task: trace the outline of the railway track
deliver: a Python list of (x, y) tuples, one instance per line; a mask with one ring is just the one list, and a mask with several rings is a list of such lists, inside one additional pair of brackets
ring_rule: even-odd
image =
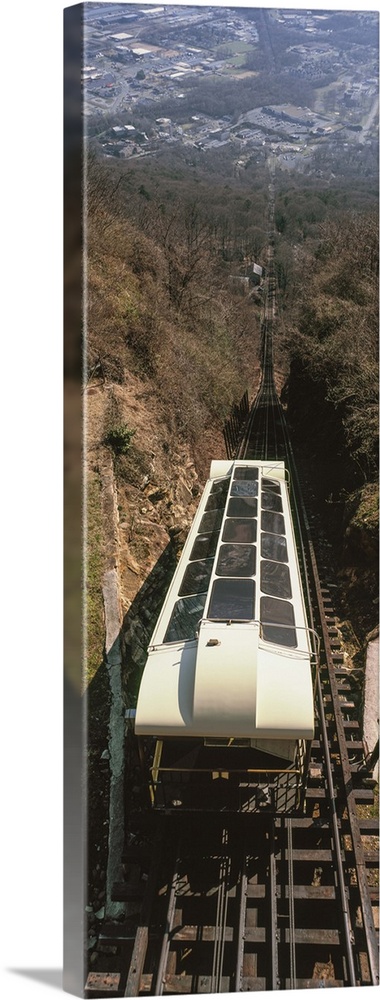
[(126, 919), (121, 924), (104, 926), (99, 944), (103, 971), (90, 974), (86, 986), (86, 996), (145, 996), (273, 990), (320, 987), (370, 986), (378, 984), (378, 819), (367, 814), (374, 801), (373, 784), (366, 763), (350, 672), (346, 664), (330, 587), (320, 580), (312, 530), (309, 525), (283, 411), (274, 385), (272, 336), (275, 311), (275, 279), (270, 255), (262, 333), (262, 380), (239, 451), (238, 458), (284, 459), (290, 472), (293, 512), (301, 570), (310, 623), (321, 638), (320, 668), (316, 682), (316, 719), (303, 812), (293, 816), (275, 816), (263, 813), (233, 815), (154, 816), (138, 802), (127, 821), (131, 839), (125, 850), (125, 882), (114, 887), (114, 897), (126, 901)]

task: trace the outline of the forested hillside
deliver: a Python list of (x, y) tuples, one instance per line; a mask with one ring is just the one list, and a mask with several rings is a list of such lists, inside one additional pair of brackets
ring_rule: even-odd
[(284, 395), (295, 440), (308, 461), (310, 473), (337, 560), (352, 614), (367, 624), (376, 619), (378, 598), (378, 213), (367, 209), (361, 212), (342, 211), (334, 220), (327, 219), (318, 226), (317, 232), (295, 248), (292, 257), (292, 279), (287, 290), (285, 313), (286, 346), (289, 359), (289, 374)]
[(88, 179), (88, 218), (87, 239), (89, 312), (88, 363), (90, 369), (99, 358), (107, 378), (122, 384), (129, 370), (153, 382), (158, 399), (165, 405), (172, 433), (184, 434), (194, 442), (211, 420), (220, 428), (245, 388), (254, 389), (253, 373), (257, 362), (260, 319), (259, 307), (251, 304), (229, 281), (246, 253), (262, 253), (265, 240), (266, 196), (262, 190), (249, 199), (230, 191), (230, 206), (226, 209), (226, 187), (218, 192), (206, 185), (176, 176), (166, 179), (164, 173), (149, 177), (149, 172), (119, 170), (112, 165), (108, 170), (94, 160), (90, 165)]

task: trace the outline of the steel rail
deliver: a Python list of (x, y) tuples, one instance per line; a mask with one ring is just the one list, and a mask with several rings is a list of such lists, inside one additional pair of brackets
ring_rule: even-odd
[[(349, 982), (353, 986), (357, 985), (353, 953), (353, 943), (354, 939), (347, 900), (347, 891), (341, 856), (341, 847), (335, 800), (335, 792), (333, 784), (327, 733), (324, 714), (320, 680), (318, 675), (317, 680), (317, 688), (321, 719), (330, 807), (339, 889), (340, 894)], [(302, 540), (306, 535), (314, 583), (318, 590), (319, 579), (316, 562), (313, 553), (311, 540), (306, 517), (306, 512), (302, 504), (301, 493), (284, 414), (282, 420), (284, 445), (288, 455), (291, 474), (291, 482), (298, 487), (293, 491), (293, 509), (295, 513), (299, 536), (303, 571), (303, 575), (308, 587), (308, 562), (305, 546)], [(295, 975), (295, 962), (294, 939), (292, 945), (292, 933), (290, 933), (291, 965), (291, 983)], [(308, 609), (311, 616), (310, 627), (315, 628), (310, 590), (308, 588)], [(289, 884), (289, 907), (294, 919), (294, 903), (292, 899), (291, 887)], [(323, 612), (320, 617), (322, 627), (324, 617)], [(279, 411), (283, 410), (278, 400)], [(302, 520), (299, 512), (302, 511)]]
[[(353, 949), (354, 939), (348, 904), (346, 881), (342, 863), (340, 834), (339, 829), (328, 739), (320, 677), (318, 672), (316, 679), (316, 687), (323, 744), (332, 828), (336, 865), (342, 912), (347, 964), (347, 974), (351, 986), (358, 985), (355, 970)], [(304, 581), (306, 586), (307, 602), (312, 627), (316, 628), (313, 611), (313, 605), (309, 580), (308, 561), (311, 567), (314, 590), (320, 591), (319, 576), (306, 513), (303, 503), (298, 476), (291, 445), (288, 438), (288, 447), (289, 463), (291, 470), (291, 481), (294, 487), (293, 498), (293, 504), (300, 541), (300, 552)], [(323, 623), (325, 619), (323, 612), (323, 606), (318, 602), (320, 624), (323, 632)], [(328, 635), (325, 631), (325, 650), (328, 644)], [(306, 536), (307, 542), (307, 556), (305, 543), (301, 540)], [(284, 416), (284, 430), (286, 434), (286, 424)]]
[[(309, 579), (311, 574), (318, 611), (318, 616), (323, 636), (326, 657), (328, 661), (330, 646), (327, 625), (325, 619), (318, 571), (295, 463), (283, 409), (278, 399), (273, 380), (272, 331), (267, 316), (263, 325), (263, 377), (245, 440), (242, 445), (240, 457), (245, 457), (253, 433), (254, 423), (262, 409), (260, 432), (264, 415), (265, 423), (264, 452), (260, 457), (269, 459), (269, 414), (270, 406), (277, 409), (282, 430), (282, 442), (291, 474), (291, 481), (293, 486), (292, 507), (296, 523), (302, 574), (310, 627), (315, 628), (312, 597)], [(331, 816), (332, 829), (344, 932), (348, 979), (351, 985), (357, 985), (354, 958), (354, 938), (348, 905), (346, 880), (342, 862), (340, 833), (336, 809), (336, 795), (334, 787), (320, 678), (316, 677), (316, 684), (321, 724)], [(351, 795), (347, 796), (348, 812), (359, 887), (363, 922), (367, 943), (371, 980), (375, 986), (378, 982), (378, 955), (371, 903), (369, 896), (364, 857), (356, 811)], [(345, 791), (352, 790), (352, 780), (338, 695), (330, 650), (329, 672)], [(294, 917), (294, 903), (289, 885), (289, 905)], [(278, 439), (275, 431), (273, 437), (276, 455), (278, 451)], [(295, 956), (294, 952), (291, 961), (291, 982), (294, 977), (292, 972)]]
[(335, 850), (335, 862), (337, 870), (346, 949), (346, 957), (348, 965), (347, 973), (351, 987), (357, 985), (353, 953), (354, 936), (350, 917), (347, 894), (347, 890), (341, 855), (341, 846), (336, 805), (336, 794), (333, 781), (328, 739), (320, 677), (317, 676), (317, 693), (320, 710), (320, 721), (323, 742), (329, 798), (329, 804)]
[[(347, 800), (348, 817), (354, 851), (364, 929), (366, 937), (371, 978), (373, 986), (379, 983), (378, 947), (371, 904), (369, 896), (365, 862), (352, 786), (352, 778), (345, 737), (343, 722), (333, 664), (328, 628), (324, 611), (323, 598), (314, 547), (301, 493), (296, 467), (293, 460), (293, 482), (297, 483), (298, 501), (302, 514), (304, 529), (306, 535), (313, 582), (332, 697), (343, 778), (343, 785)], [(322, 733), (335, 844), (346, 939), (348, 952), (352, 954), (351, 942), (354, 937), (347, 907), (347, 891), (342, 867), (340, 839), (336, 806), (336, 797), (332, 777), (330, 753), (320, 678), (317, 677), (317, 687)], [(357, 982), (354, 971), (353, 960), (349, 958), (349, 973), (354, 986)]]
[(289, 921), (289, 940), (290, 962), (290, 989), (295, 988), (297, 976), (296, 971), (295, 927), (294, 892), (293, 850), (292, 829), (291, 820), (287, 818), (285, 822), (287, 833), (288, 859), (288, 891)]
[(165, 972), (167, 965), (171, 936), (173, 929), (173, 922), (175, 913), (177, 892), (177, 888), (179, 881), (179, 872), (180, 860), (178, 851), (175, 862), (167, 909), (165, 930), (163, 935), (161, 949), (156, 976), (155, 995), (160, 996), (163, 994), (165, 982)]
[(242, 862), (240, 873), (240, 890), (239, 913), (237, 931), (237, 954), (234, 977), (234, 991), (239, 993), (242, 989), (243, 966), (244, 958), (244, 931), (246, 919), (247, 901), (247, 885), (248, 881), (247, 872), (247, 854), (243, 843)]
[(213, 961), (211, 979), (212, 992), (221, 992), (226, 925), (227, 919), (228, 897), (228, 881), (231, 865), (230, 858), (226, 850), (228, 843), (228, 830), (224, 827), (222, 835), (222, 852), (225, 848), (225, 853), (222, 854), (220, 866), (220, 881), (218, 886), (217, 901), (217, 908), (215, 926), (215, 938), (213, 956)]
[(279, 989), (280, 984), (279, 975), (278, 944), (277, 894), (277, 880), (275, 850), (275, 821), (272, 820), (270, 831), (270, 840), (269, 849), (270, 853), (269, 860), (269, 869), (271, 908), (270, 940), (271, 946), (271, 990)]

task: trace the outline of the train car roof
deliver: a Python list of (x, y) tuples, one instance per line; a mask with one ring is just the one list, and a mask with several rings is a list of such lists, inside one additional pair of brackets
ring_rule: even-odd
[(164, 736), (202, 736), (291, 739), (312, 737), (314, 718), (309, 642), (290, 511), (284, 462), (223, 461), (212, 463), (208, 481), (152, 639), (138, 697), (135, 725), (137, 734)]

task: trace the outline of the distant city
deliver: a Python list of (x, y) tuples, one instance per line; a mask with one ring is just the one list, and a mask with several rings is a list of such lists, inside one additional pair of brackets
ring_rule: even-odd
[[(104, 155), (125, 158), (157, 155), (162, 148), (177, 144), (202, 151), (230, 148), (239, 163), (252, 154), (270, 150), (282, 164), (303, 168), (320, 144), (367, 144), (378, 143), (378, 13), (258, 9), (214, 7), (150, 6), (93, 3), (85, 6), (85, 53), (83, 69), (84, 112), (87, 132)], [(253, 97), (251, 109), (236, 108), (225, 114), (206, 112), (196, 105), (196, 92), (203, 95), (210, 85), (244, 83), (251, 79), (253, 86), (262, 71), (285, 74), (299, 97), (291, 102), (258, 104)], [(309, 100), (304, 106), (301, 96), (306, 87)], [(165, 104), (170, 113), (159, 114)]]

